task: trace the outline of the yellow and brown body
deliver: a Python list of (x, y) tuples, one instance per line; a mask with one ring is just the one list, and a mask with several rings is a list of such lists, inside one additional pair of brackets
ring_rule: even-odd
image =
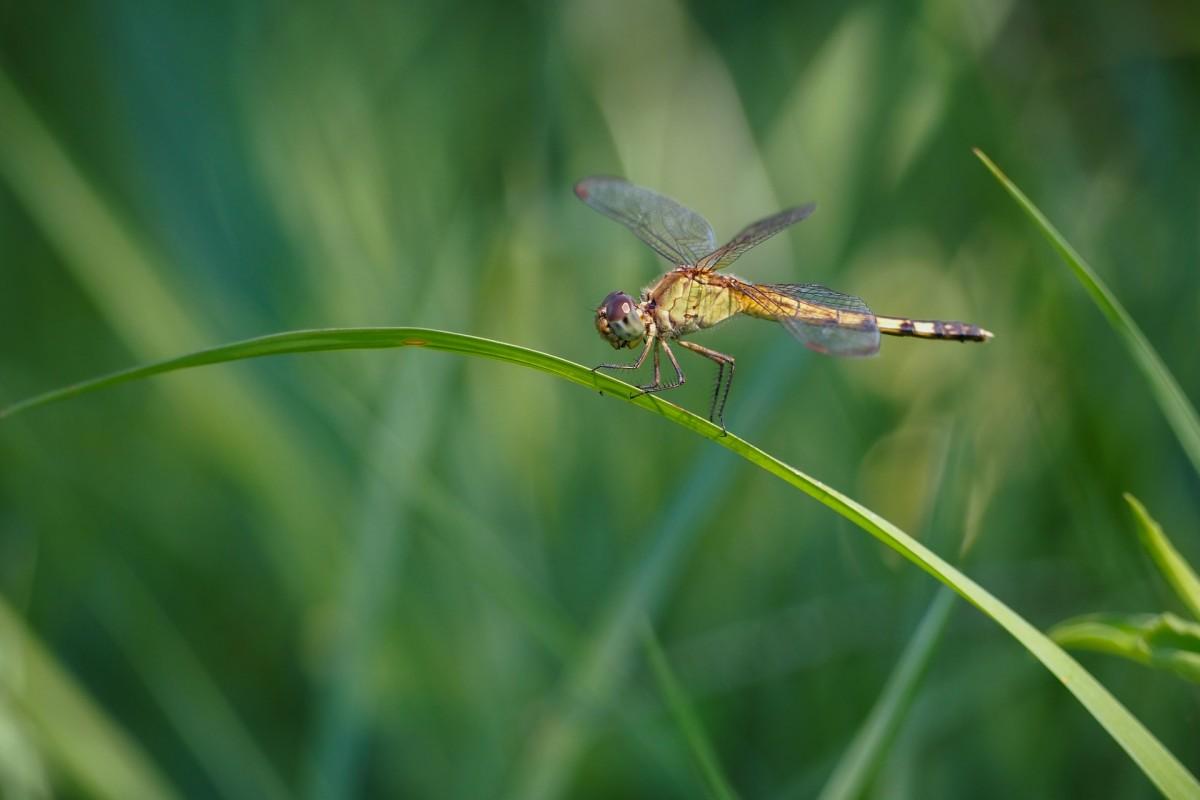
[(688, 267), (680, 267), (666, 274), (645, 292), (648, 309), (661, 336), (676, 338), (712, 327), (740, 313), (753, 317), (775, 321), (794, 319), (818, 326), (831, 326), (859, 330), (875, 327), (881, 334), (922, 338), (983, 342), (993, 337), (990, 332), (975, 325), (954, 321), (923, 320), (875, 315), (865, 310), (835, 307), (826, 303), (810, 302), (766, 284), (751, 284), (729, 275)]
[(688, 267), (680, 267), (663, 275), (658, 282), (645, 291), (648, 308), (661, 335), (676, 338), (714, 326), (745, 310), (743, 295), (739, 290), (743, 283), (730, 276)]

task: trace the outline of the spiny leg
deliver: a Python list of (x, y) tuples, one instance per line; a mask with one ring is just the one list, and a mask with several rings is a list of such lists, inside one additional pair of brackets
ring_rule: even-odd
[(601, 369), (614, 369), (635, 370), (641, 367), (655, 342), (656, 336), (647, 336), (646, 343), (636, 361), (631, 364), (626, 364), (606, 363), (595, 366), (589, 371), (594, 372)]
[(728, 363), (729, 371), (728, 377), (726, 380), (725, 388), (721, 398), (720, 404), (717, 408), (717, 420), (722, 429), (723, 434), (726, 430), (724, 419), (724, 412), (734, 376), (735, 370), (735, 363), (732, 358)]
[(725, 366), (724, 362), (718, 362), (718, 372), (710, 405), (709, 417), (710, 421), (715, 421), (715, 414), (718, 402), (721, 396), (721, 389), (724, 382)]
[(661, 386), (660, 351), (660, 347), (655, 347), (653, 355), (653, 381), (648, 385), (639, 386), (643, 393)]
[[(655, 383), (649, 386), (642, 387), (642, 391), (632, 397), (669, 390), (680, 387), (686, 382), (686, 378), (673, 352), (668, 345), (665, 339), (660, 338), (657, 343), (667, 355), (676, 373), (676, 379), (674, 383), (663, 384), (656, 369)], [(658, 355), (656, 350), (656, 367)]]
[[(718, 423), (724, 433), (726, 429), (723, 416), (726, 403), (735, 373), (735, 359), (731, 356), (719, 352), (688, 341), (680, 340), (679, 344), (688, 349), (712, 360), (718, 364), (719, 369), (712, 400), (709, 417), (710, 421)], [(725, 380), (725, 368), (727, 364), (729, 368), (728, 378)], [(722, 393), (722, 383), (724, 383), (724, 390)]]

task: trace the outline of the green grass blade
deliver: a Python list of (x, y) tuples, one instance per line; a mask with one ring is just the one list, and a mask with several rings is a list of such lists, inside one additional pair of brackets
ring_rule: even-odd
[(16, 613), (0, 599), (0, 689), (11, 696), (16, 706), (27, 716), (36, 732), (39, 748), (47, 761), (86, 797), (122, 799), (127, 798), (173, 798), (178, 796), (142, 751), (86, 694), (27, 630)]
[(949, 587), (1005, 629), (1065, 685), (1163, 793), (1170, 798), (1200, 797), (1200, 783), (1128, 710), (1056, 643), (964, 574), (902, 530), (860, 504), (732, 434), (723, 434), (719, 427), (654, 395), (639, 395), (634, 387), (559, 357), (489, 339), (422, 328), (357, 328), (289, 332), (251, 339), (112, 374), (40, 395), (0, 411), (0, 419), (63, 399), (110, 386), (179, 369), (276, 354), (335, 350), (412, 347), (480, 356), (530, 367), (612, 395), (654, 412), (713, 441), (812, 497), (864, 530)]
[(1124, 497), (1131, 507), (1137, 522), (1139, 536), (1162, 573), (1196, 620), (1200, 620), (1200, 579), (1188, 563), (1178, 552), (1163, 532), (1161, 526), (1148, 513), (1144, 506), (1131, 494), (1125, 492)]
[(710, 795), (721, 800), (731, 800), (737, 796), (721, 768), (716, 752), (705, 731), (700, 719), (684, 689), (676, 677), (655, 635), (650, 622), (646, 620), (642, 628), (642, 636), (647, 658), (663, 696), (677, 725), (683, 734), (702, 774)]
[(1167, 367), (1127, 311), (1082, 257), (1029, 199), (982, 151), (974, 149), (976, 155), (1035, 223), (1054, 248), (1071, 269), (1131, 352), (1136, 363), (1145, 376), (1166, 417), (1196, 469), (1200, 474), (1200, 417)]
[[(422, 328), (389, 327), (385, 328), (349, 328), (293, 331), (250, 339), (111, 373), (42, 394), (0, 409), (0, 419), (83, 394), (174, 371), (265, 356), (309, 352), (414, 347), (482, 356), (532, 367), (592, 388), (628, 394), (632, 389), (626, 384), (551, 355), (488, 339)], [(649, 407), (676, 408), (647, 394), (638, 400), (638, 404)]]
[(861, 796), (875, 770), (881, 752), (898, 727), (936, 648), (954, 606), (955, 594), (943, 586), (930, 604), (870, 714), (843, 755), (820, 794), (820, 800), (851, 800)]
[(1054, 640), (1065, 647), (1097, 651), (1120, 656), (1156, 669), (1169, 671), (1194, 683), (1200, 683), (1200, 624), (1187, 621), (1169, 613), (1132, 615), (1088, 615), (1068, 620), (1054, 627), (1050, 632)]

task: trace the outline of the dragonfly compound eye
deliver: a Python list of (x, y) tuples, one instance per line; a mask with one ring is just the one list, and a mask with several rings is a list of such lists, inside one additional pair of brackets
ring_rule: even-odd
[(644, 338), (645, 332), (639, 309), (633, 299), (623, 292), (613, 292), (607, 296), (597, 311), (596, 326), (601, 335), (616, 349), (634, 346)]

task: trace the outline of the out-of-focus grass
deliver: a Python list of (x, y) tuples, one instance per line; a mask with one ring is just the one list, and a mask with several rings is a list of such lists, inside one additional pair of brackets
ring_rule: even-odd
[[(18, 709), (33, 729), (30, 733), (39, 753), (54, 769), (55, 782), (72, 785), (92, 796), (106, 798), (173, 798), (178, 796), (168, 781), (135, 741), (111, 721), (28, 632), (8, 605), (0, 602), (0, 691), (6, 697), (0, 711)], [(7, 780), (8, 775), (0, 775), (0, 787), (15, 792), (18, 787)], [(14, 728), (6, 721), (6, 733)]]
[[(1090, 614), (1065, 620), (1051, 628), (1050, 635), (1062, 646), (1115, 654), (1157, 669), (1170, 671), (1193, 682), (1200, 682), (1200, 625), (1193, 621), (1184, 620), (1168, 612), (1157, 614)], [(1171, 543), (1158, 524), (1136, 498), (1126, 492), (1125, 498), (1133, 512), (1139, 537), (1167, 583), (1171, 585), (1182, 604), (1192, 613), (1194, 619), (1200, 619), (1200, 579)]]
[(647, 659), (667, 705), (680, 731), (686, 739), (711, 797), (730, 799), (737, 796), (722, 769), (710, 738), (706, 733), (689, 697), (671, 668), (670, 664), (648, 622), (643, 629), (643, 643)]
[(1182, 619), (1170, 613), (1155, 614), (1094, 614), (1065, 621), (1051, 628), (1050, 635), (1063, 647), (1101, 652), (1123, 657), (1156, 669), (1172, 672), (1193, 683), (1200, 683), (1200, 624)]
[[(1200, 110), (1187, 37), (1197, 13), (1184, 5), (1088, 7), (937, 2), (761, 5), (753, 13), (714, 3), (571, 1), (553, 8), (455, 3), (349, 7), (240, 5), (191, 11), (118, 2), (65, 15), (34, 4), (12, 6), (0, 28), (0, 62), (19, 99), (0, 118), (0, 406), (82, 375), (275, 330), (394, 325), (453, 328), (593, 364), (611, 355), (589, 323), (606, 292), (646, 285), (665, 265), (574, 200), (569, 186), (582, 175), (611, 171), (669, 193), (708, 216), (722, 234), (787, 204), (816, 201), (816, 216), (738, 263), (745, 279), (821, 283), (862, 296), (877, 312), (978, 321), (999, 335), (984, 348), (889, 340), (879, 358), (855, 364), (808, 356), (770, 325), (734, 322), (703, 340), (738, 357), (732, 429), (915, 531), (933, 450), (928, 433), (953, 427), (971, 455), (946, 472), (952, 497), (995, 497), (975, 511), (979, 540), (965, 569), (1039, 625), (1093, 609), (1160, 608), (1165, 584), (1148, 560), (1133, 557), (1121, 491), (1138, 495), (1195, 564), (1196, 474), (1139, 382), (1120, 379), (1121, 341), (1062, 276), (969, 153), (975, 144), (995, 156), (1090, 259), (1193, 399), (1200, 390), (1193, 321), (1200, 314), (1195, 147)], [(928, 601), (928, 583), (898, 557), (709, 443), (557, 381), (473, 359), (470, 366), (419, 350), (306, 355), (170, 376), (0, 423), (0, 590), (58, 661), (185, 795), (220, 793), (205, 755), (184, 735), (213, 721), (193, 705), (163, 706), (150, 687), (171, 682), (149, 647), (137, 651), (140, 619), (115, 585), (101, 630), (90, 608), (109, 575), (144, 587), (236, 715), (261, 758), (292, 793), (314, 792), (322, 768), (344, 794), (475, 797), (546, 781), (551, 796), (665, 796), (693, 784), (692, 757), (640, 665), (636, 625), (613, 624), (649, 615), (732, 784), (748, 796), (813, 795), (863, 723)], [(1140, 795), (1146, 784), (1086, 715), (1065, 711), (1060, 685), (971, 613), (949, 624), (878, 776), (899, 792), (971, 794), (984, 774), (1000, 793)], [(1188, 684), (1146, 678), (1143, 667), (1087, 653), (1093, 672), (1195, 772)], [(706, 409), (710, 365), (686, 362), (690, 382), (671, 399), (685, 408)], [(940, 553), (959, 547), (934, 531), (928, 543)]]
[[(1200, 475), (1200, 418), (1172, 374), (1127, 311), (1087, 263), (1032, 202), (986, 155), (976, 148), (975, 153), (1043, 233), (1083, 285), (1107, 319), (1114, 331), (1124, 340), (1186, 453)], [(1070, 619), (1055, 626), (1050, 635), (1063, 646), (1111, 652), (1151, 666), (1173, 671), (1192, 681), (1200, 680), (1200, 626), (1169, 614), (1124, 616), (1092, 615)], [(1124, 494), (1134, 513), (1140, 538), (1167, 581), (1194, 615), (1200, 610), (1200, 580), (1139, 502), (1128, 493)]]
[(1133, 495), (1126, 493), (1124, 497), (1133, 512), (1138, 533), (1144, 547), (1152, 558), (1166, 581), (1172, 586), (1181, 602), (1192, 614), (1193, 619), (1200, 620), (1200, 579), (1191, 566), (1180, 554), (1165, 534), (1157, 521), (1153, 519), (1145, 508)]
[(937, 593), (899, 660), (870, 715), (848, 746), (844, 755), (819, 795), (824, 800), (860, 797), (882, 759), (887, 742), (903, 718), (905, 711), (918, 690), (920, 679), (935, 653), (937, 644), (954, 607), (955, 594), (943, 586)]
[(1090, 266), (1020, 189), (981, 151), (976, 148), (975, 153), (1031, 219), (1074, 273), (1113, 328), (1130, 350), (1150, 389), (1196, 470), (1200, 475), (1200, 418), (1173, 375), (1129, 313)]
[[(1181, 763), (1097, 681), (1049, 639), (986, 590), (910, 536), (869, 509), (714, 424), (663, 400), (661, 395), (641, 393), (631, 385), (549, 354), (483, 338), (423, 328), (395, 328), (391, 329), (339, 329), (278, 334), (227, 345), (86, 381), (21, 402), (0, 412), (1, 418), (101, 389), (173, 371), (271, 355), (332, 350), (402, 347), (423, 348), (484, 357), (536, 369), (615, 396), (649, 409), (686, 428), (716, 442), (760, 468), (794, 486), (852, 522), (961, 595), (1013, 636), (1069, 689), (1167, 797), (1185, 798), (1200, 790), (1200, 785)], [(336, 765), (316, 781), (315, 789), (321, 793), (346, 791), (350, 779), (338, 775), (349, 767)], [(352, 745), (343, 734), (334, 753)], [(605, 659), (593, 659), (587, 663), (610, 666)], [(616, 657), (620, 648), (615, 644), (609, 648)], [(353, 700), (340, 705), (352, 709)], [(351, 756), (335, 755), (340, 761)], [(917, 653), (928, 646), (920, 643)]]
[[(0, 171), (58, 251), (77, 282), (127, 347), (143, 359), (189, 349), (210, 338), (198, 317), (193, 286), (189, 303), (179, 296), (185, 292), (169, 285), (161, 259), (122, 221), (112, 205), (84, 177), (6, 75), (0, 69), (0, 114), (6, 121), (0, 140)], [(300, 448), (301, 438), (288, 431), (251, 383), (227, 374), (200, 390), (172, 385), (167, 388), (207, 456), (217, 459), (229, 470), (243, 474), (282, 519), (280, 533), (287, 541), (278, 541), (278, 578), (303, 597), (321, 582), (321, 568), (334, 551), (327, 538), (331, 520), (325, 519), (331, 485), (308, 472), (315, 458)], [(290, 470), (286, 484), (308, 486), (303, 492), (280, 494), (279, 469)], [(216, 411), (226, 405), (240, 409), (234, 417)], [(293, 547), (297, 536), (308, 542), (303, 548)], [(267, 446), (249, 444), (253, 441), (270, 440)]]
[[(245, 792), (264, 798), (287, 798), (287, 787), (240, 720), (240, 716), (176, 628), (137, 579), (117, 567), (109, 571), (104, 590), (94, 592), (94, 611), (100, 623), (123, 649), (126, 661), (136, 670), (180, 737), (203, 765), (222, 794), (233, 797)], [(69, 720), (56, 716), (56, 724), (69, 732), (73, 726)], [(127, 617), (139, 620), (136, 628), (124, 624)], [(116, 583), (120, 589), (112, 590), (110, 583)], [(96, 768), (102, 773), (106, 768), (102, 765)]]
[[(918, 693), (920, 682), (938, 647), (954, 606), (953, 591), (943, 586), (935, 595), (896, 663), (870, 712), (849, 744), (821, 790), (821, 799), (859, 797), (884, 761), (893, 737)], [(940, 494), (951, 455), (951, 436), (945, 433), (938, 455), (926, 469), (930, 474), (931, 489), (921, 499), (926, 507), (921, 510), (926, 526), (939, 518), (938, 505), (948, 505), (947, 499)], [(960, 558), (965, 554), (973, 537), (969, 519), (967, 529), (962, 535), (963, 545), (959, 552)]]

